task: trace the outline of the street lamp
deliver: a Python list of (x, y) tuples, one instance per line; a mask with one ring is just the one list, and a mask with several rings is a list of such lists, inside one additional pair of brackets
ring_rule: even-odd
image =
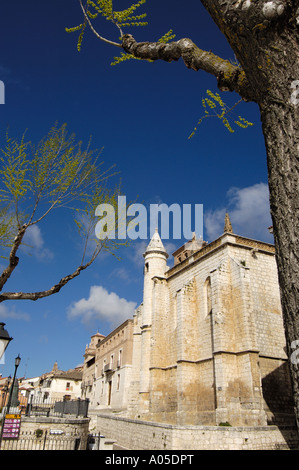
[(9, 336), (9, 334), (5, 328), (4, 329), (5, 323), (1, 322), (0, 325), (0, 361), (9, 343), (13, 338)]

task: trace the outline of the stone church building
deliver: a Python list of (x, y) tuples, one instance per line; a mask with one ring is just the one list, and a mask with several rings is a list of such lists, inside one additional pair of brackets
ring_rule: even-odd
[[(215, 449), (277, 449), (298, 448), (299, 442), (295, 419), (282, 316), (274, 245), (234, 234), (227, 214), (223, 234), (209, 244), (195, 237), (175, 252), (173, 267), (167, 265), (168, 255), (157, 231), (153, 236), (144, 254), (144, 279), (143, 302), (136, 310), (127, 336), (121, 340), (119, 328), (94, 345), (95, 371), (94, 377), (96, 406), (92, 411), (92, 420), (96, 431), (117, 441), (119, 445), (129, 449)], [(118, 357), (120, 349), (131, 351), (122, 367), (110, 365), (107, 371), (105, 367), (111, 356)], [(120, 402), (118, 393), (127, 395), (122, 397), (123, 409), (112, 405)]]
[(153, 236), (144, 254), (144, 287), (143, 300), (134, 317), (133, 348), (133, 358), (127, 417), (180, 425), (210, 425), (229, 424), (233, 426), (263, 426), (269, 424), (294, 424), (292, 395), (287, 360), (274, 246), (270, 244), (239, 236), (233, 233), (228, 214), (226, 216), (223, 236), (208, 244), (195, 238), (174, 253), (174, 266), (168, 269), (167, 262), (168, 255), (157, 231)]

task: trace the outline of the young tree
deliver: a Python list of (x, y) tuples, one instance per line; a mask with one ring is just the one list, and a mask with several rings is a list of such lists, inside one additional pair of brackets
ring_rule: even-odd
[[(182, 59), (187, 67), (195, 71), (202, 70), (216, 77), (218, 86), (221, 91), (236, 91), (244, 101), (254, 101), (259, 106), (267, 153), (268, 179), (270, 195), (270, 204), (278, 270), (288, 354), (291, 358), (293, 346), (299, 343), (299, 197), (298, 193), (299, 175), (299, 21), (299, 0), (201, 0), (201, 2), (230, 44), (240, 65), (236, 65), (209, 52), (201, 49), (190, 39), (186, 38), (169, 42), (169, 34), (157, 42), (136, 42), (132, 34), (123, 34), (124, 27), (143, 24), (144, 15), (135, 16), (135, 10), (143, 4), (143, 0), (123, 11), (113, 11), (112, 0), (87, 0), (86, 6), (79, 0), (83, 13), (83, 23), (70, 31), (80, 30), (78, 49), (80, 47), (84, 31), (87, 25), (99, 39), (123, 49), (118, 61), (134, 58), (154, 61), (159, 59), (169, 62)], [(119, 42), (112, 41), (100, 35), (94, 20), (98, 20), (101, 15), (117, 27), (121, 38)], [(297, 418), (299, 424), (299, 370), (296, 361), (290, 361)]]
[[(20, 142), (6, 134), (6, 144), (1, 150), (0, 165), (0, 246), (5, 250), (9, 250), (7, 266), (0, 276), (0, 301), (25, 299), (36, 300), (55, 294), (64, 286), (92, 264), (103, 249), (112, 251), (121, 245), (107, 238), (95, 239), (95, 228), (96, 222), (95, 209), (97, 205), (106, 203), (115, 207), (117, 203), (118, 186), (114, 191), (108, 189), (107, 182), (113, 175), (112, 167), (106, 170), (102, 169), (102, 164), (99, 160), (100, 152), (91, 150), (89, 145), (83, 150), (81, 142), (76, 142), (75, 135), (68, 135), (65, 123), (60, 128), (56, 125), (52, 127), (46, 136), (35, 146), (25, 140), (23, 136)], [(25, 234), (30, 228), (45, 219), (52, 211), (63, 208), (72, 209), (75, 214), (75, 222), (83, 239), (84, 248), (81, 261), (73, 272), (63, 277), (54, 285), (44, 291), (34, 292), (6, 292), (2, 290), (19, 263), (18, 251), (24, 240)], [(93, 247), (91, 251), (90, 244), (93, 238)]]

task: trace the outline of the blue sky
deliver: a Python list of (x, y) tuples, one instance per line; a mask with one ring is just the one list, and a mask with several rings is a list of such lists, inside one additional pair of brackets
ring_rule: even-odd
[[(87, 31), (80, 54), (76, 50), (77, 33), (67, 34), (64, 28), (77, 25), (82, 21), (79, 3), (73, 0), (29, 1), (15, 0), (1, 4), (0, 79), (5, 83), (5, 104), (0, 106), (0, 129), (1, 143), (8, 125), (12, 136), (19, 137), (27, 128), (27, 138), (34, 142), (39, 141), (56, 121), (67, 124), (69, 130), (86, 143), (91, 135), (93, 148), (103, 148), (102, 158), (107, 167), (115, 163), (122, 180), (122, 190), (128, 201), (137, 199), (147, 207), (154, 203), (204, 205), (204, 240), (211, 241), (222, 233), (225, 209), (229, 211), (235, 233), (273, 243), (267, 228), (271, 223), (268, 202), (266, 156), (258, 108), (254, 103), (241, 103), (234, 111), (255, 124), (245, 130), (237, 128), (232, 135), (216, 118), (205, 119), (192, 139), (187, 139), (203, 112), (201, 101), (206, 95), (206, 89), (218, 92), (215, 79), (205, 73), (188, 70), (181, 61), (176, 63), (129, 61), (113, 67), (109, 64), (120, 51), (99, 41), (91, 32)], [(14, 358), (20, 353), (22, 359), (18, 376), (34, 377), (50, 370), (57, 359), (60, 368), (66, 370), (82, 363), (85, 346), (96, 331), (107, 335), (112, 328), (128, 317), (142, 300), (143, 270), (143, 251), (149, 240), (138, 240), (122, 251), (120, 261), (107, 254), (101, 255), (93, 265), (65, 287), (59, 294), (35, 302), (25, 301), (0, 303), (0, 319), (14, 339), (7, 350), (4, 364), (0, 365), (0, 373), (8, 375), (13, 373)], [(81, 258), (82, 247), (70, 214), (58, 211), (32, 230), (30, 237), (31, 250), (21, 250), (20, 263), (4, 290), (36, 291), (48, 288), (75, 269)], [(149, 26), (131, 31), (137, 40), (157, 40), (171, 28), (178, 38), (189, 37), (202, 49), (210, 50), (224, 58), (234, 60), (234, 55), (224, 38), (198, 1), (148, 0), (143, 10), (148, 13)], [(119, 35), (104, 22), (98, 25), (99, 32), (115, 41)], [(163, 240), (170, 253), (187, 240)], [(240, 99), (236, 94), (222, 94), (226, 103), (231, 106)], [(1, 267), (5, 267), (5, 260), (0, 260)], [(118, 2), (122, 6), (130, 3)]]

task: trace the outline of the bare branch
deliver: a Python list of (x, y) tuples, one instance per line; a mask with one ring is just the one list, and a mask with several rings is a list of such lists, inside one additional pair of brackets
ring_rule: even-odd
[(93, 33), (102, 41), (111, 45), (113, 45), (121, 48), (123, 46), (119, 43), (117, 43), (113, 41), (111, 41), (99, 35), (99, 34), (94, 28), (83, 6), (81, 0), (79, 0), (80, 5), (84, 15), (85, 19)]
[(89, 261), (84, 265), (80, 265), (73, 273), (68, 275), (64, 277), (56, 284), (49, 289), (43, 291), (27, 293), (21, 292), (4, 292), (0, 294), (0, 303), (7, 300), (30, 300), (35, 301), (39, 299), (47, 297), (59, 292), (67, 283), (76, 277), (79, 276), (81, 272), (89, 267), (94, 261), (100, 252), (103, 246), (103, 244), (97, 248)]

